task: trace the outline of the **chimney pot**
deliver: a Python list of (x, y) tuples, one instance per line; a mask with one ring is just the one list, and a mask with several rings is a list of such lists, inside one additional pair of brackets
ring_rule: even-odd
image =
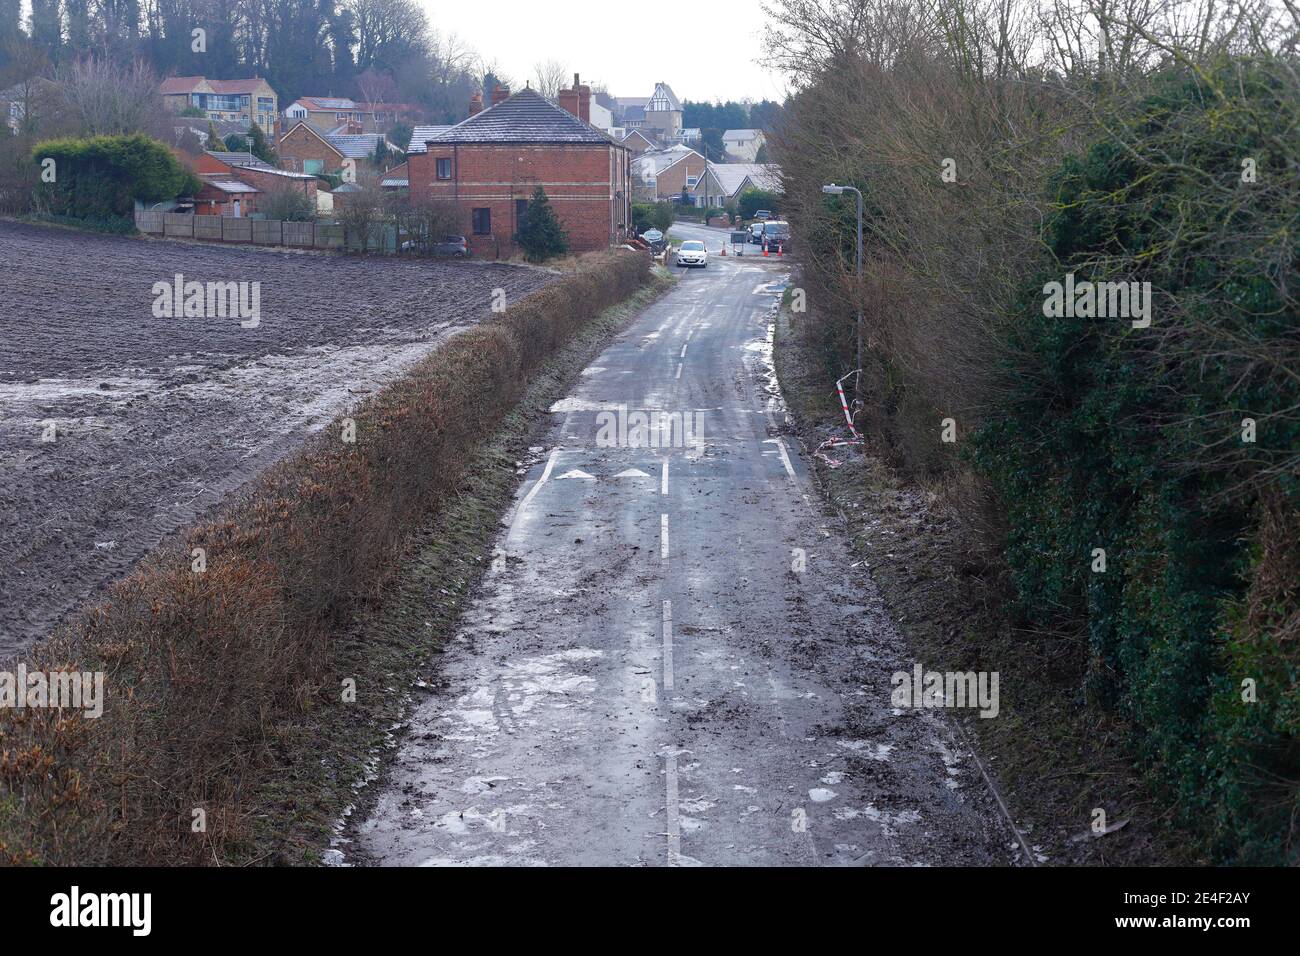
[(480, 93), (475, 92), (471, 95), (469, 103), (468, 115), (472, 117), (483, 110), (483, 99)]
[(492, 105), (494, 106), (508, 98), (510, 95), (510, 91), (509, 87), (498, 84), (492, 92)]

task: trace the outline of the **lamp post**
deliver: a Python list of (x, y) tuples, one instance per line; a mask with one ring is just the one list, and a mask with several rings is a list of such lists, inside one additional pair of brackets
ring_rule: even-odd
[[(856, 241), (855, 274), (860, 287), (862, 272), (863, 225), (863, 197), (859, 189), (851, 186), (843, 186), (832, 183), (822, 186), (822, 193), (830, 195), (840, 195), (846, 191), (854, 192), (856, 199), (857, 228)], [(859, 307), (856, 314), (856, 365), (859, 370), (863, 365), (863, 321), (859, 298)], [(854, 387), (856, 391), (860, 391), (862, 377), (860, 373)]]

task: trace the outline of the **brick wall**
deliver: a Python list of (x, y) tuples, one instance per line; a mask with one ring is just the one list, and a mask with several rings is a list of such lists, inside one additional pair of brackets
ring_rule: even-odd
[(683, 188), (687, 187), (687, 176), (703, 176), (706, 167), (706, 163), (703, 157), (693, 153), (659, 173), (657, 179), (657, 198), (662, 199), (670, 199), (681, 194)]
[(298, 172), (303, 172), (303, 161), (308, 160), (318, 160), (323, 162), (322, 171), (327, 173), (341, 171), (343, 158), (340, 153), (312, 131), (305, 124), (296, 126), (282, 138), (278, 150), (278, 154), (283, 168)]
[[(596, 251), (622, 239), (628, 220), (628, 152), (614, 145), (471, 144), (439, 146), (431, 143), (428, 153), (409, 156), (410, 195), (457, 203), (462, 210), (462, 233), (468, 238), (473, 255), (484, 257), (509, 256), (516, 251), (511, 238), (517, 227), (516, 200), (531, 198), (538, 184), (543, 187), (556, 214), (568, 234), (571, 251)], [(490, 209), (491, 231), (487, 236), (473, 234), (473, 209)], [(452, 161), (452, 179), (437, 180), (436, 163), (439, 158)]]

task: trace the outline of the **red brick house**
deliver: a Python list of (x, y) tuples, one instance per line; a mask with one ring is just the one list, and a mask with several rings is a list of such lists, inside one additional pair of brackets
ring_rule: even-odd
[(196, 213), (246, 217), (258, 211), (259, 203), (266, 195), (282, 190), (300, 191), (310, 200), (313, 210), (316, 206), (317, 180), (315, 176), (277, 169), (249, 153), (205, 151), (197, 156), (178, 154), (206, 185), (196, 197)]
[(512, 238), (537, 185), (543, 188), (575, 251), (603, 249), (622, 240), (630, 227), (630, 151), (589, 123), (591, 88), (578, 83), (575, 75), (575, 88), (561, 91), (559, 107), (529, 88), (511, 95), (501, 87), (493, 93), (493, 106), (483, 111), (477, 95), (471, 102), (471, 117), (448, 129), (431, 132), (423, 152), (408, 152), (408, 178), (411, 197), (455, 202), (463, 212), (463, 231), (475, 256), (511, 256), (516, 250)]

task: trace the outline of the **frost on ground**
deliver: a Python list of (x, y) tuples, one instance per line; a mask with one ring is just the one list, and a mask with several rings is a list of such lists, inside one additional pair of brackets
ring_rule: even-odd
[[(546, 272), (494, 264), (368, 259), (111, 237), (2, 222), (0, 236), (6, 259), (0, 280), (0, 498), (0, 659), (44, 634), (97, 588), (122, 575), (161, 538), (183, 527), (357, 400), (428, 352), (441, 338), (490, 316), (493, 290), (503, 288), (509, 303), (546, 283)], [(187, 281), (260, 282), (261, 325), (247, 330), (235, 318), (171, 319), (153, 316), (153, 283), (172, 281), (179, 272)]]

